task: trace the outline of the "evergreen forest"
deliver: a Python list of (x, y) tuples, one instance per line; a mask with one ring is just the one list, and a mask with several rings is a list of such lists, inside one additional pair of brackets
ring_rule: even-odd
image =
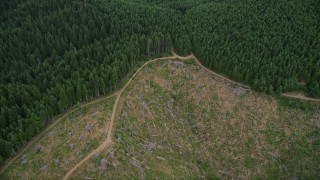
[(5, 0), (0, 5), (0, 50), (1, 84), (0, 89), (1, 101), (0, 130), (0, 163), (15, 153), (50, 122), (56, 115), (76, 104), (106, 95), (118, 89), (122, 81), (132, 69), (138, 67), (143, 62), (162, 55), (169, 55), (173, 48), (179, 55), (195, 54), (205, 66), (232, 79), (249, 85), (257, 91), (271, 94), (294, 91), (302, 91), (310, 97), (320, 97), (320, 0), (314, 0), (190, 0), (57, 0), (53, 1), (37, 0)]

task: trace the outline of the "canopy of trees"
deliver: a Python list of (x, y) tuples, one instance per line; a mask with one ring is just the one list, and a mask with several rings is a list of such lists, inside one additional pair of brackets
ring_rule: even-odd
[[(207, 3), (193, 8), (188, 11), (184, 17), (185, 26), (188, 30), (192, 43), (192, 49), (196, 56), (198, 56), (205, 65), (236, 80), (241, 81), (252, 86), (259, 91), (272, 93), (274, 91), (280, 93), (283, 91), (303, 90), (310, 96), (320, 97), (320, 1), (314, 0), (298, 1), (300, 0), (261, 1), (257, 0), (255, 1), (223, 1)], [(298, 85), (307, 83), (305, 86)]]
[[(0, 163), (15, 152), (45, 126), (55, 116), (74, 104), (110, 93), (116, 88), (131, 68), (137, 66), (139, 62), (161, 54), (169, 54), (173, 47), (179, 54), (187, 54), (192, 51), (207, 66), (234, 79), (253, 86), (256, 90), (268, 93), (297, 90), (304, 90), (309, 96), (320, 97), (320, 3), (316, 0), (272, 0), (268, 1), (252, 0), (136, 0), (58, 0), (54, 1), (36, 0), (5, 0), (0, 6), (0, 50), (1, 84), (0, 89), (1, 101), (0, 130)], [(299, 82), (305, 82), (304, 86)]]
[(131, 67), (136, 66), (137, 62), (161, 54), (169, 54), (173, 47), (172, 42), (182, 49), (191, 49), (185, 47), (186, 43), (177, 38), (173, 39), (172, 37), (180, 37), (187, 33), (181, 28), (181, 22), (177, 20), (173, 10), (157, 8), (146, 8), (141, 5), (128, 2), (114, 1), (89, 1), (67, 0), (48, 1), (40, 0), (31, 0), (18, 4), (8, 0), (6, 11), (2, 13), (0, 34), (1, 80), (0, 155), (2, 160), (14, 153), (44, 127), (52, 117), (78, 102), (85, 101), (112, 92), (127, 73)]

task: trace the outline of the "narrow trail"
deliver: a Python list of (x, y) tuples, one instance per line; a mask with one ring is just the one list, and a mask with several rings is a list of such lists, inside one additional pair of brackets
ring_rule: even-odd
[(310, 101), (320, 102), (320, 99), (318, 99), (307, 97), (302, 94), (294, 93), (282, 93), (284, 94), (280, 94), (285, 97), (297, 99), (301, 100)]
[[(207, 68), (203, 65), (201, 63), (197, 57), (192, 53), (188, 56), (187, 57), (183, 57), (178, 55), (173, 51), (172, 50), (173, 56), (174, 56), (181, 60), (183, 60), (190, 59), (190, 58), (194, 59), (197, 64), (198, 65), (208, 72), (225, 80), (229, 82), (237, 85), (247, 89), (250, 90), (250, 87), (240, 83), (232, 80), (226, 77), (214, 72), (211, 70)], [(304, 96), (303, 94), (295, 93), (282, 93), (281, 96), (297, 99), (302, 100), (309, 101), (320, 102), (320, 99), (313, 98)]]
[(8, 160), (8, 162), (6, 162), (0, 170), (0, 174), (2, 174), (13, 162), (31, 146), (36, 142), (38, 142), (43, 136), (43, 135), (49, 131), (57, 124), (63, 119), (67, 116), (76, 111), (80, 108), (82, 108), (89, 105), (94, 104), (107, 99), (116, 95), (120, 92), (118, 91), (117, 91), (112, 94), (108, 96), (91, 101), (85, 103), (80, 105), (80, 107), (66, 111), (63, 116), (60, 117), (51, 124), (50, 125), (46, 127), (47, 128), (35, 137), (24, 147), (11, 159)]
[(110, 146), (112, 143), (112, 134), (113, 126), (118, 105), (121, 96), (123, 92), (128, 86), (140, 71), (146, 66), (156, 61), (163, 60), (169, 60), (176, 59), (183, 60), (194, 59), (199, 66), (204, 69), (208, 72), (237, 85), (250, 89), (249, 87), (231, 80), (218, 74), (217, 74), (203, 66), (200, 62), (194, 55), (193, 53), (185, 57), (177, 55), (173, 50), (172, 52), (173, 56), (158, 58), (151, 60), (143, 64), (133, 75), (119, 92), (115, 103), (113, 109), (110, 122), (109, 125), (106, 130), (107, 135), (106, 139), (102, 142), (102, 144), (90, 153), (82, 160), (77, 164), (64, 176), (63, 180), (65, 180), (69, 178), (74, 172), (74, 171), (82, 165), (88, 160), (95, 155), (99, 153)]
[(216, 73), (202, 65), (198, 58), (192, 53), (188, 56), (187, 57), (183, 57), (178, 55), (173, 51), (173, 55), (179, 59), (184, 60), (189, 59), (191, 58), (195, 60), (196, 64), (202, 68), (206, 71), (209, 72), (209, 73), (214, 75), (220, 77), (220, 78), (237, 85), (250, 90), (250, 87), (240, 83), (234, 81), (226, 77)]

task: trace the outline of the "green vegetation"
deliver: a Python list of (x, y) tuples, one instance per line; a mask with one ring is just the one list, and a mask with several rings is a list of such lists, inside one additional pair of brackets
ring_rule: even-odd
[(312, 103), (302, 101), (298, 100), (290, 99), (283, 97), (278, 97), (278, 100), (281, 105), (285, 107), (299, 109), (305, 111), (314, 111), (316, 108), (316, 106)]
[[(5, 0), (0, 6), (0, 65), (1, 69), (0, 78), (1, 113), (0, 118), (0, 164), (16, 152), (47, 125), (53, 117), (78, 103), (102, 96), (117, 89), (130, 70), (137, 67), (143, 61), (152, 57), (170, 53), (172, 48), (181, 55), (193, 52), (206, 66), (235, 80), (244, 82), (257, 90), (268, 94), (299, 90), (310, 96), (320, 97), (320, 13), (320, 5), (318, 0), (272, 0), (268, 1), (254, 0), (92, 0), (58, 0), (54, 1), (36, 0)], [(248, 167), (256, 161), (247, 158)], [(310, 109), (306, 106), (302, 104), (301, 108)]]
[(103, 95), (116, 89), (119, 82), (136, 63), (151, 56), (171, 52), (173, 42), (177, 47), (186, 44), (182, 42), (177, 42), (171, 37), (180, 37), (181, 30), (175, 31), (176, 27), (180, 26), (173, 11), (159, 8), (155, 9), (146, 8), (141, 5), (119, 1), (80, 1), (60, 0), (56, 1), (30, 0), (20, 4), (15, 8), (3, 12), (0, 33), (1, 84), (0, 149), (0, 161), (13, 154), (45, 126), (52, 117), (74, 104)]
[[(243, 0), (241, 1), (216, 1), (198, 6), (190, 9), (184, 17), (185, 26), (189, 33), (192, 43), (192, 49), (196, 56), (198, 56), (205, 65), (236, 80), (244, 82), (251, 85), (257, 90), (263, 92), (278, 92), (300, 90), (304, 91), (311, 96), (320, 97), (320, 43), (319, 39), (320, 35), (320, 13), (320, 1), (314, 0), (298, 1), (300, 0), (259, 1), (261, 0), (249, 1)], [(306, 86), (299, 85), (300, 82), (306, 83)]]

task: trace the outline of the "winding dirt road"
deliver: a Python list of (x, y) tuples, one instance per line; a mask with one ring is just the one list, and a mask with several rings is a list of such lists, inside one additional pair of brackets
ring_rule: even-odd
[(69, 178), (74, 172), (74, 171), (91, 158), (95, 155), (99, 153), (109, 147), (112, 143), (112, 134), (113, 126), (116, 114), (119, 101), (121, 96), (123, 92), (128, 86), (131, 82), (142, 69), (149, 64), (159, 60), (164, 60), (175, 59), (178, 57), (174, 56), (169, 56), (167, 57), (157, 58), (147, 62), (140, 67), (133, 75), (125, 85), (119, 92), (117, 95), (117, 98), (113, 107), (113, 109), (109, 125), (106, 129), (107, 136), (105, 140), (94, 150), (91, 152), (82, 160), (77, 164), (64, 176), (63, 180), (65, 180)]
[[(179, 59), (184, 60), (188, 59), (193, 58), (197, 64), (198, 65), (208, 72), (225, 80), (229, 82), (237, 85), (247, 89), (250, 90), (250, 87), (240, 83), (232, 80), (226, 77), (214, 72), (211, 70), (207, 68), (203, 65), (201, 63), (197, 57), (196, 57), (192, 52), (190, 56), (184, 57), (177, 55), (173, 50), (173, 55), (177, 57)], [(281, 96), (282, 96), (295, 99), (303, 100), (307, 101), (320, 102), (320, 99), (313, 98), (309, 97), (307, 97), (303, 94), (299, 93), (295, 93), (289, 92), (287, 93), (282, 93)]]

